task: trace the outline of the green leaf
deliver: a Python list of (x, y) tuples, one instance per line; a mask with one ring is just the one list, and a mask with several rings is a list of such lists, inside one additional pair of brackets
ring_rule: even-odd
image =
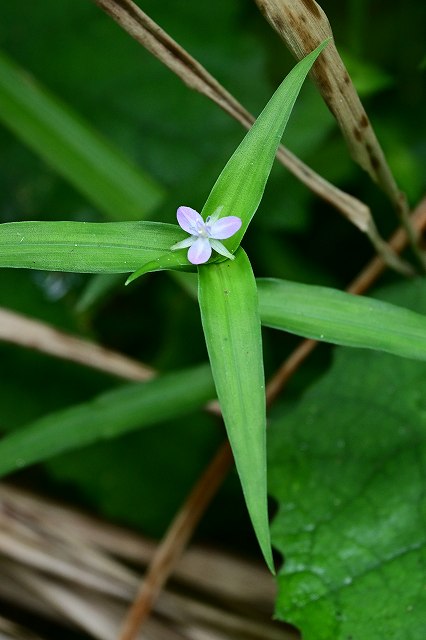
[[(426, 360), (426, 316), (391, 304), (370, 298), (350, 294), (330, 288), (273, 279), (258, 279), (259, 305), (262, 325), (288, 331), (304, 337), (346, 346), (374, 349), (405, 357)], [(421, 295), (426, 298), (426, 282), (423, 278), (419, 283), (419, 287), (422, 291)]]
[[(426, 402), (424, 388), (426, 369), (423, 363), (379, 353), (338, 348), (335, 352), (335, 361), (330, 371), (307, 392), (296, 407), (271, 424), (268, 436), (269, 452), (269, 485), (271, 494), (278, 502), (279, 510), (272, 527), (273, 544), (285, 557), (285, 566), (280, 570), (277, 615), (300, 628), (304, 640), (376, 640), (380, 638), (423, 638), (426, 613), (426, 592), (424, 588), (424, 567), (426, 560), (425, 526)], [(410, 282), (389, 289), (386, 298), (426, 313), (426, 298), (420, 282)]]
[[(328, 43), (327, 39), (295, 66), (280, 85), (223, 169), (211, 191), (201, 213), (204, 219), (220, 208), (220, 217), (232, 215), (240, 217), (242, 221), (242, 228), (233, 236), (222, 243), (233, 253), (238, 247), (250, 222), (258, 207), (262, 198), (268, 177), (271, 171), (277, 150), (295, 102), (305, 79), (314, 62)], [(142, 265), (138, 272), (129, 278), (128, 283), (147, 272), (162, 269), (181, 268), (183, 264), (191, 265), (183, 251), (179, 251), (180, 258), (171, 259), (166, 256), (160, 258), (158, 264), (152, 262), (148, 265)], [(224, 258), (215, 254), (209, 262), (221, 262)]]
[(77, 115), (51, 95), (23, 70), (0, 52), (0, 120), (57, 171), (68, 180), (102, 211), (112, 218), (143, 219), (164, 200), (164, 190), (155, 181), (132, 164)]
[(85, 446), (101, 440), (114, 438), (125, 433), (150, 426), (169, 419), (173, 419), (198, 409), (215, 396), (210, 368), (206, 365), (168, 374), (143, 384), (132, 384), (104, 393), (93, 400), (43, 417), (5, 437), (0, 443), (0, 475), (4, 475), (13, 471), (50, 458), (58, 454)]
[(60, 271), (98, 273), (123, 273), (134, 271), (142, 263), (150, 260), (162, 254), (174, 243), (182, 238), (182, 230), (176, 225), (152, 222), (90, 223), (68, 222), (18, 222), (0, 224), (0, 267), (13, 267)]
[[(182, 252), (174, 253), (170, 251), (165, 254), (158, 252), (158, 256), (143, 265), (128, 277), (125, 284), (127, 285), (149, 272), (166, 270), (183, 271), (190, 271), (195, 272), (196, 268), (193, 264), (189, 262)], [(177, 229), (181, 229), (178, 226)]]
[(199, 300), (203, 327), (214, 379), (227, 431), (251, 520), (268, 567), (273, 570), (268, 520), (266, 482), (266, 453), (265, 449), (266, 427), (265, 390), (260, 325), (256, 286), (250, 263), (241, 247), (235, 255), (235, 260), (199, 267)]
[(218, 208), (222, 206), (221, 216), (235, 215), (242, 219), (242, 228), (223, 244), (233, 253), (239, 245), (249, 224), (259, 205), (274, 161), (276, 152), (298, 95), (305, 79), (312, 66), (330, 40), (326, 40), (297, 64), (285, 78), (225, 166), (212, 189), (202, 211), (203, 218), (210, 215)]

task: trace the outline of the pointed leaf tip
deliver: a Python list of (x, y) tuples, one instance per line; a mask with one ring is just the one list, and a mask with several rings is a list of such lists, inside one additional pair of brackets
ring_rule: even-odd
[(199, 271), (199, 301), (204, 332), (214, 380), (234, 458), (241, 483), (248, 512), (265, 561), (273, 574), (274, 570), (270, 538), (267, 498), (266, 433), (266, 415), (264, 378), (261, 335), (256, 286), (250, 262), (240, 247), (235, 254), (235, 260), (200, 266)]
[[(261, 201), (268, 178), (274, 162), (276, 153), (294, 105), (304, 81), (316, 60), (326, 46), (330, 43), (330, 38), (325, 40), (313, 51), (295, 65), (272, 96), (223, 169), (211, 191), (201, 213), (204, 219), (211, 211), (216, 211), (218, 207), (222, 207), (225, 217), (232, 214), (242, 220), (241, 228), (224, 244), (229, 251), (234, 252), (239, 246), (249, 224)], [(214, 263), (221, 259), (215, 257)]]

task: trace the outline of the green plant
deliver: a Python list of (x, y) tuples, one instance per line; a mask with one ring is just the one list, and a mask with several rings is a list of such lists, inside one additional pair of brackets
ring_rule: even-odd
[[(202, 209), (202, 218), (235, 216), (241, 220), (241, 227), (224, 239), (225, 250), (195, 267), (184, 252), (171, 249), (190, 242), (177, 225), (158, 221), (158, 209), (167, 199), (166, 191), (109, 148), (82, 123), (36, 86), (29, 86), (14, 64), (1, 57), (0, 112), (3, 121), (49, 162), (59, 163), (62, 174), (116, 222), (5, 222), (0, 227), (0, 267), (110, 275), (130, 273), (128, 284), (150, 272), (172, 270), (178, 281), (194, 294), (194, 273), (198, 274), (198, 302), (211, 366), (192, 367), (161, 375), (146, 383), (107, 391), (93, 400), (81, 399), (69, 408), (53, 410), (7, 435), (0, 444), (0, 473), (5, 474), (39, 461), (142, 428), (192, 414), (217, 394), (250, 517), (267, 565), (273, 570), (267, 507), (266, 405), (261, 325), (342, 346), (374, 351), (339, 351), (334, 365), (300, 403), (277, 412), (272, 419), (269, 469), (271, 493), (280, 506), (272, 531), (276, 547), (288, 557), (280, 581), (278, 613), (302, 628), (307, 639), (366, 636), (367, 614), (354, 621), (353, 612), (382, 575), (405, 591), (402, 604), (395, 600), (381, 611), (381, 633), (397, 635), (401, 622), (386, 622), (396, 607), (412, 607), (422, 600), (403, 577), (408, 570), (414, 571), (405, 556), (411, 554), (419, 563), (424, 549), (421, 537), (411, 535), (422, 527), (408, 507), (399, 515), (402, 501), (393, 509), (390, 479), (401, 470), (401, 500), (410, 505), (421, 502), (421, 458), (424, 445), (424, 415), (420, 382), (426, 353), (424, 277), (396, 285), (383, 295), (388, 301), (354, 296), (328, 287), (304, 284), (278, 278), (255, 278), (248, 256), (240, 245), (259, 206), (285, 128), (304, 79), (329, 42), (325, 42), (298, 63), (282, 83), (221, 172)], [(388, 264), (407, 275), (415, 269), (396, 255), (378, 235), (368, 211), (354, 217)], [(250, 239), (251, 245), (262, 244), (264, 254), (274, 249), (274, 231), (265, 243), (261, 227)], [(412, 246), (421, 265), (424, 260), (405, 208), (400, 216), (411, 232)], [(373, 540), (375, 510), (379, 511), (384, 499), (380, 540)], [(396, 192), (388, 175), (383, 185), (392, 198)], [(399, 383), (405, 388), (404, 402), (395, 400)], [(151, 295), (161, 296), (161, 280), (156, 280)], [(391, 414), (395, 429), (390, 435), (385, 413)], [(396, 416), (402, 410), (409, 426), (402, 427)], [(361, 594), (346, 595), (356, 581)], [(321, 56), (313, 69), (324, 70)], [(109, 288), (116, 280), (99, 281)], [(333, 554), (333, 539), (338, 541), (339, 549)], [(151, 212), (157, 221), (145, 221)]]

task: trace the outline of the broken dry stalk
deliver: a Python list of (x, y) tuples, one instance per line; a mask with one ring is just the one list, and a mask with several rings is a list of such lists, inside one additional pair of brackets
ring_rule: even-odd
[(106, 348), (87, 340), (68, 334), (57, 329), (44, 322), (31, 318), (5, 308), (0, 308), (0, 340), (17, 344), (57, 357), (76, 362), (128, 380), (141, 381), (147, 381), (157, 374), (153, 369), (122, 354)]
[[(326, 38), (332, 39), (313, 67), (311, 75), (328, 107), (334, 116), (342, 132), (352, 157), (385, 192), (394, 206), (399, 218), (407, 233), (411, 246), (424, 270), (426, 270), (426, 258), (419, 246), (419, 235), (411, 223), (408, 204), (404, 193), (400, 191), (355, 88), (334, 43), (333, 35), (328, 18), (320, 6), (313, 0), (256, 0), (261, 11), (272, 26), (279, 34), (298, 61), (304, 57)], [(379, 249), (382, 245), (381, 241), (375, 248)]]

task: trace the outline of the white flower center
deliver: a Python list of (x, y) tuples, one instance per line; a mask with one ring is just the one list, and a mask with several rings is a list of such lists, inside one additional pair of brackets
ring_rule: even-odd
[(196, 225), (196, 234), (200, 237), (206, 238), (210, 237), (210, 228), (203, 222), (197, 222)]

